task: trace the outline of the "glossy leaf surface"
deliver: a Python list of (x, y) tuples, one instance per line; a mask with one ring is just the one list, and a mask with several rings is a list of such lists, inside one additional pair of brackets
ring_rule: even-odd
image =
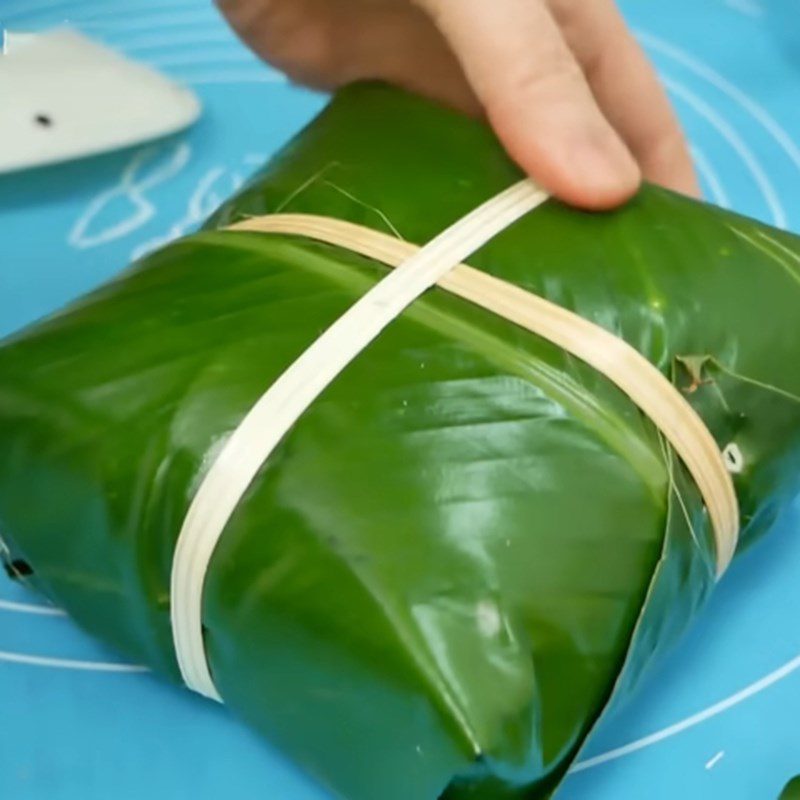
[[(548, 797), (611, 698), (624, 699), (656, 656), (680, 634), (713, 588), (713, 543), (700, 497), (650, 421), (609, 381), (551, 344), (437, 288), (415, 303), (326, 390), (274, 452), (234, 516), (212, 561), (204, 598), (206, 644), (214, 678), (226, 703), (341, 796), (355, 800), (490, 800)], [(224, 440), (270, 384), (318, 335), (386, 272), (385, 267), (348, 252), (297, 238), (216, 230), (246, 215), (286, 211), (338, 216), (421, 243), (520, 177), (484, 126), (382, 86), (349, 88), (198, 234), (172, 244), (64, 312), (7, 341), (0, 350), (0, 525), (11, 555), (32, 565), (34, 584), (66, 608), (87, 628), (177, 681), (169, 621), (169, 579), (174, 542), (195, 489)], [(723, 448), (734, 443), (742, 461), (736, 480), (748, 541), (761, 534), (797, 488), (800, 456), (800, 242), (796, 237), (652, 187), (645, 187), (635, 201), (619, 212), (592, 216), (550, 202), (498, 237), (470, 263), (568, 307), (626, 339), (683, 389)]]

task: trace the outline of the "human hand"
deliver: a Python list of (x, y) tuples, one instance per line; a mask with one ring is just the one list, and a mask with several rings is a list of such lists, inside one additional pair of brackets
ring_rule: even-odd
[(383, 79), (474, 114), (485, 114), (511, 156), (540, 184), (568, 203), (591, 209), (611, 208), (627, 200), (637, 189), (642, 177), (686, 194), (700, 193), (682, 132), (654, 70), (628, 30), (613, 0), (216, 0), (232, 26), (259, 55), (298, 82), (328, 90), (361, 79)]

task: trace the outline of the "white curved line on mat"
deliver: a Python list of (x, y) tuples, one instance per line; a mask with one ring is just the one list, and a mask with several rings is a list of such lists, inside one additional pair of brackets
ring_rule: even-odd
[(103, 32), (125, 34), (136, 31), (149, 31), (166, 28), (190, 28), (208, 24), (211, 29), (219, 28), (219, 16), (212, 11), (210, 7), (206, 13), (200, 9), (190, 12), (183, 12), (177, 11), (169, 14), (157, 13), (131, 20), (119, 20), (118, 14), (110, 21), (96, 21), (92, 19), (82, 20), (78, 23), (82, 29)]
[(74, 3), (64, 0), (57, 0), (54, 2), (33, 3), (22, 0), (22, 7), (12, 8), (8, 8), (3, 15), (3, 23), (7, 26), (9, 20), (20, 18), (27, 21), (27, 18), (33, 17), (42, 14), (48, 14), (62, 11), (67, 12), (74, 7)]
[(233, 33), (224, 29), (222, 30), (210, 30), (206, 32), (192, 33), (182, 36), (176, 34), (159, 36), (160, 35), (134, 37), (116, 42), (109, 38), (108, 41), (114, 43), (127, 53), (135, 53), (162, 48), (167, 48), (169, 52), (173, 52), (174, 48), (184, 46), (192, 48), (213, 44), (230, 45), (234, 50), (245, 52)]
[(706, 709), (665, 728), (628, 744), (576, 763), (570, 770), (573, 774), (617, 759), (648, 747), (696, 726), (724, 712), (756, 695), (788, 677), (800, 669), (800, 654), (784, 665), (736, 693)]
[(243, 83), (257, 83), (274, 84), (286, 82), (286, 77), (281, 73), (267, 69), (262, 69), (258, 71), (237, 73), (221, 73), (203, 74), (195, 76), (182, 76), (181, 80), (191, 85), (228, 84)]
[[(61, 19), (68, 19), (78, 22), (73, 15), (76, 5), (75, 0), (47, 0), (41, 3), (31, 2), (27, 0), (20, 0), (16, 3), (11, 0), (4, 0), (3, 24), (7, 24), (11, 20), (17, 20), (27, 23), (44, 14), (56, 14), (63, 15)], [(99, 13), (105, 16), (114, 16), (119, 17), (119, 8), (113, 9), (107, 8), (107, 0), (84, 0), (83, 6), (96, 6), (100, 10), (90, 11), (87, 15), (81, 7), (81, 16), (92, 16)], [(172, 5), (181, 8), (197, 8), (196, 2), (181, 3), (177, 4), (173, 1)], [(156, 10), (163, 10), (157, 0), (152, 0), (149, 6)]]
[(24, 603), (5, 600), (0, 599), (0, 611), (6, 611), (16, 613), (21, 613), (45, 616), (57, 616), (62, 617), (67, 615), (64, 611), (56, 607), (37, 604)]
[[(192, 153), (191, 147), (186, 142), (180, 142), (174, 148), (167, 162), (154, 168), (147, 174), (149, 161), (164, 151), (156, 145), (137, 150), (125, 168), (117, 184), (95, 196), (73, 226), (68, 236), (68, 244), (77, 249), (89, 249), (127, 236), (140, 228), (152, 219), (157, 209), (147, 194), (149, 190), (176, 176), (189, 163)], [(92, 227), (99, 216), (108, 208), (109, 204), (118, 200), (127, 201), (129, 208), (128, 216), (116, 222), (111, 226), (94, 231)]]
[(732, 9), (750, 17), (759, 18), (764, 16), (764, 9), (757, 3), (752, 0), (725, 0), (725, 4)]
[[(165, 2), (165, 0), (153, 0), (144, 4), (142, 0), (136, 0), (141, 7), (137, 7), (136, 12), (158, 11), (161, 12), (191, 10), (196, 12), (201, 10), (204, 4), (198, 4), (197, 0), (187, 0), (184, 2), (181, 0), (171, 0), (171, 2)], [(108, 7), (108, 0), (100, 0), (99, 5), (104, 6), (99, 9), (90, 12), (84, 16), (84, 19), (91, 20), (110, 17), (116, 20), (120, 19), (120, 13), (118, 8)], [(75, 0), (69, 0), (74, 4)], [(209, 6), (212, 4), (204, 3)]]
[(731, 209), (730, 199), (716, 171), (704, 151), (692, 144), (691, 153), (698, 173), (704, 178), (710, 189), (714, 200), (717, 205), (727, 209)]
[(150, 671), (147, 667), (132, 664), (86, 661), (36, 656), (25, 654), (0, 650), (0, 662), (4, 662), (35, 666), (84, 671), (128, 673), (141, 673)]
[(211, 68), (228, 64), (251, 65), (268, 69), (256, 56), (246, 51), (232, 50), (209, 55), (203, 52), (192, 52), (161, 57), (155, 57), (147, 59), (147, 63), (158, 68), (171, 68), (179, 66), (203, 66)]
[[(8, 21), (13, 19), (29, 22), (31, 17), (35, 17), (43, 14), (64, 14), (64, 18), (68, 18), (74, 22), (79, 23), (72, 13), (75, 9), (75, 0), (55, 0), (38, 3), (32, 3), (27, 0), (22, 0), (14, 10), (10, 9), (3, 14), (3, 22), (7, 25)], [(111, 9), (102, 7), (107, 5), (107, 0), (84, 0), (83, 5), (90, 5), (99, 6), (99, 9), (85, 13), (81, 10), (83, 19), (89, 19), (101, 16), (119, 18), (121, 13), (118, 8)], [(144, 7), (156, 10), (164, 10), (168, 8), (179, 8), (184, 9), (197, 8), (197, 4), (191, 0), (187, 2), (175, 2), (175, 0), (168, 4), (156, 0), (152, 0)]]
[(683, 100), (715, 128), (738, 154), (759, 187), (769, 208), (776, 226), (785, 229), (788, 225), (787, 215), (772, 183), (751, 150), (734, 128), (709, 104), (682, 84), (662, 74), (662, 81), (672, 94)]
[(765, 128), (787, 154), (796, 167), (800, 170), (800, 149), (787, 132), (764, 107), (704, 62), (688, 53), (684, 50), (661, 39), (645, 31), (638, 30), (637, 35), (641, 42), (650, 48), (680, 63), (716, 87), (743, 108)]

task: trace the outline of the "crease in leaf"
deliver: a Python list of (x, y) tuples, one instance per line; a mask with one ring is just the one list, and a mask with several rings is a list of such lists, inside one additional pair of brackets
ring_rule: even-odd
[[(493, 363), (535, 385), (555, 402), (565, 407), (577, 418), (581, 420), (634, 469), (659, 505), (666, 505), (665, 492), (667, 480), (662, 459), (647, 443), (640, 434), (635, 432), (616, 414), (599, 403), (594, 395), (561, 371), (549, 366), (528, 352), (522, 352), (507, 342), (448, 312), (436, 307), (424, 296), (403, 315), (466, 343)], [(348, 252), (347, 259), (339, 258), (334, 262), (318, 253), (342, 252), (325, 245), (316, 245), (314, 257), (307, 244), (302, 248), (290, 237), (244, 233), (229, 233), (206, 232), (197, 235), (195, 239), (224, 248), (235, 247), (267, 254), (267, 243), (272, 242), (268, 257), (275, 258), (274, 240), (282, 239), (289, 253), (297, 252), (301, 257), (292, 261), (299, 267), (313, 272), (361, 294), (373, 284), (353, 263), (375, 263)]]
[(759, 241), (737, 226), (729, 225), (729, 230), (739, 238), (769, 257), (773, 261), (778, 264), (785, 273), (800, 287), (800, 272), (792, 266), (786, 256), (790, 256), (792, 261), (800, 262), (797, 256), (764, 232), (759, 233)]

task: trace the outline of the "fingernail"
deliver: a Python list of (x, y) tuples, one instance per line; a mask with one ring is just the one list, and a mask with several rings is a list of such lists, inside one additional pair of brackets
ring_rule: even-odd
[(576, 199), (566, 198), (568, 202), (573, 202), (593, 208), (609, 208), (620, 204), (632, 196), (637, 189), (641, 180), (641, 172), (636, 162), (628, 149), (615, 133), (601, 130), (579, 134), (571, 140), (566, 136), (563, 154), (564, 166), (571, 178), (567, 183)]

